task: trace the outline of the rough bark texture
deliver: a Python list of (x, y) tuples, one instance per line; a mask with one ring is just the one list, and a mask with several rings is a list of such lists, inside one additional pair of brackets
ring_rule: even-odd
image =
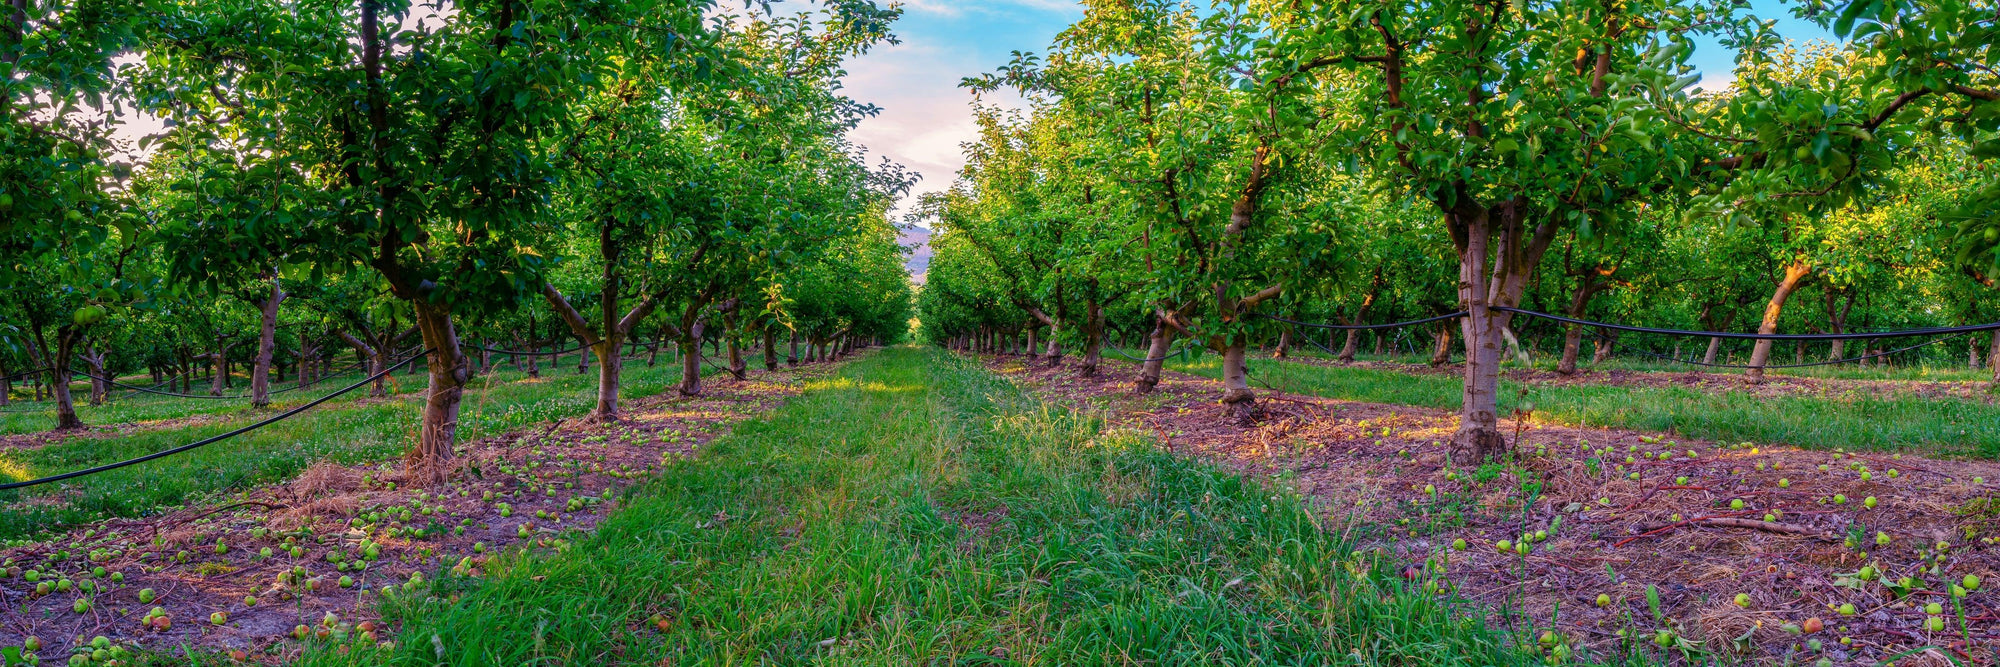
[(286, 295), (275, 276), (271, 281), (269, 295), (259, 305), (261, 320), (257, 354), (253, 363), (251, 382), (252, 407), (260, 409), (270, 407), (270, 376), (276, 343), (275, 334), (280, 306)]
[(1710, 337), (1703, 359), (1703, 364), (1715, 364), (1718, 357), (1720, 347), (1723, 339), (1719, 337)]
[(779, 366), (775, 345), (775, 330), (772, 325), (768, 325), (763, 329), (762, 340), (762, 351), (764, 365), (767, 371), (776, 371)]
[(1140, 394), (1152, 393), (1160, 380), (1166, 355), (1171, 347), (1175, 334), (1174, 330), (1163, 321), (1156, 321), (1156, 325), (1149, 334), (1147, 352), (1141, 363), (1141, 370), (1139, 376), (1135, 381), (1133, 392)]
[[(368, 373), (372, 376), (380, 374), (387, 368), (387, 354), (378, 350), (377, 346), (371, 344), (344, 331), (340, 331), (336, 334), (345, 342), (365, 356), (370, 361)], [(369, 393), (370, 397), (382, 397), (387, 395), (386, 384), (386, 375), (375, 379)]]
[[(1603, 289), (1598, 281), (1599, 273), (1592, 270), (1583, 272), (1579, 276), (1579, 284), (1573, 295), (1566, 314), (1570, 318), (1581, 319), (1592, 296)], [(1556, 371), (1562, 375), (1573, 375), (1577, 370), (1577, 361), (1584, 327), (1574, 324), (1565, 324), (1563, 352)]]
[(1233, 338), (1223, 351), (1223, 375), (1224, 391), (1221, 402), (1228, 406), (1232, 415), (1242, 420), (1248, 420), (1254, 418), (1256, 410), (1255, 395), (1248, 382), (1248, 373), (1246, 361), (1247, 349), (1247, 337), (1240, 335)]
[(84, 424), (76, 412), (66, 370), (73, 353), (72, 342), (66, 336), (59, 338), (53, 366), (48, 372), (50, 389), (56, 401), (58, 410), (56, 430), (67, 430), (84, 428)]
[[(1347, 325), (1354, 326), (1366, 324), (1367, 312), (1372, 305), (1381, 284), (1381, 272), (1377, 270), (1375, 281), (1371, 284), (1370, 292), (1366, 295), (1352, 318), (1347, 321)], [(1359, 338), (1364, 331), (1360, 329), (1349, 329), (1346, 333), (1344, 343), (1337, 357), (1338, 361), (1345, 363), (1352, 363), (1358, 351)], [(1380, 343), (1382, 335), (1378, 333), (1376, 354), (1381, 354)]]
[[(1825, 291), (1825, 306), (1829, 324), (1829, 332), (1836, 334), (1845, 333), (1848, 317), (1855, 302), (1857, 291), (1850, 289), (1834, 289), (1830, 288)], [(1841, 360), (1845, 353), (1845, 340), (1836, 339), (1831, 342), (1828, 360)], [(1844, 292), (1845, 296), (1844, 302), (1837, 297)]]
[(680, 347), (682, 354), (682, 377), (678, 390), (682, 396), (695, 396), (701, 394), (701, 353), (700, 348), (703, 325), (697, 320), (684, 329), (684, 333), (680, 341)]
[(470, 370), (449, 312), (437, 306), (418, 300), (414, 304), (418, 319), (418, 326), (428, 352), (426, 356), (429, 382), (419, 441), (406, 461), (406, 477), (419, 486), (431, 486), (445, 481), (450, 471), (449, 464), (455, 455), (453, 448), (465, 384), (470, 380)]
[(1446, 323), (1440, 327), (1434, 339), (1433, 354), (1427, 363), (1432, 367), (1438, 367), (1448, 364), (1450, 360), (1452, 335), (1450, 323)]
[(210, 359), (212, 369), (209, 393), (212, 396), (224, 396), (229, 374), (227, 363), (227, 354), (230, 344), (226, 339), (218, 337), (216, 341), (216, 348)]
[[(1758, 330), (1760, 334), (1775, 334), (1786, 301), (1811, 271), (1811, 267), (1802, 260), (1796, 260), (1786, 266), (1784, 276), (1776, 288), (1765, 310)], [(1751, 384), (1760, 384), (1764, 381), (1765, 367), (1769, 361), (1773, 341), (1765, 339), (1756, 341), (1746, 374), (1746, 380)]]
[(747, 368), (742, 349), (740, 332), (737, 326), (737, 314), (733, 302), (725, 315), (723, 337), (726, 343), (728, 370), (732, 377), (738, 380), (747, 379)]
[[(1519, 220), (1503, 221), (1504, 238), (1500, 242), (1502, 271), (1492, 271), (1489, 266), (1492, 237), (1492, 212), (1482, 210), (1452, 216), (1461, 227), (1454, 236), (1459, 245), (1461, 303), (1469, 315), (1460, 321), (1465, 341), (1466, 363), (1459, 428), (1452, 438), (1451, 453), (1455, 464), (1468, 465), (1499, 458), (1508, 446), (1498, 427), (1497, 388), (1500, 357), (1500, 329), (1506, 325), (1507, 313), (1490, 310), (1491, 305), (1513, 305), (1525, 280), (1525, 274), (1540, 258), (1508, 257), (1510, 251), (1519, 252)], [(1505, 215), (1515, 215), (1511, 206)]]
[(79, 356), (91, 369), (89, 404), (93, 406), (101, 405), (105, 402), (108, 389), (108, 384), (105, 379), (109, 377), (105, 372), (105, 354), (94, 346), (87, 346)]

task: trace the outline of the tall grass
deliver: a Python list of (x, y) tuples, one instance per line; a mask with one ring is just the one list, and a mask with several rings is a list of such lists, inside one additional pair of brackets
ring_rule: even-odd
[[(1499, 399), (1503, 414), (1531, 404), (1534, 418), (1560, 424), (1672, 432), (1691, 437), (1730, 442), (1780, 443), (1809, 448), (1919, 452), (1933, 455), (2000, 459), (2000, 405), (1955, 399), (1889, 395), (1881, 397), (1758, 396), (1743, 392), (1713, 392), (1679, 388), (1591, 386), (1534, 387), (1523, 396), (1521, 384), (1502, 380)], [(1326, 366), (1262, 359), (1251, 363), (1253, 384), (1289, 392), (1355, 401), (1409, 405), (1456, 410), (1461, 402), (1462, 381), (1457, 375), (1422, 375), (1367, 368)], [(1168, 361), (1169, 369), (1219, 379), (1221, 358), (1211, 355), (1188, 361)]]
[[(424, 378), (399, 376), (401, 393), (386, 399), (365, 400), (365, 388), (268, 427), (182, 454), (90, 476), (20, 490), (0, 491), (0, 540), (30, 537), (64, 525), (112, 517), (141, 516), (211, 494), (287, 480), (317, 460), (348, 464), (395, 458), (416, 438), (422, 407), (412, 396), (422, 391)], [(544, 372), (539, 380), (525, 381), (522, 373), (504, 370), (477, 377), (465, 397), (457, 437), (466, 441), (537, 423), (587, 413), (595, 403), (596, 373)], [(222, 433), (345, 385), (328, 384), (291, 394), (271, 411), (250, 411), (240, 405), (217, 421), (176, 428), (144, 430), (121, 436), (74, 438), (37, 449), (0, 451), (0, 480), (20, 481), (136, 457)], [(627, 362), (620, 396), (629, 400), (659, 393), (678, 382), (678, 365)], [(162, 399), (195, 403), (197, 399)]]
[(1104, 432), (1094, 420), (1032, 403), (999, 378), (937, 350), (900, 348), (858, 362), (767, 417), (742, 423), (695, 459), (670, 465), (628, 495), (596, 532), (559, 551), (504, 556), (482, 580), (439, 575), (427, 595), (387, 598), (380, 611), (399, 628), (396, 645), (373, 652), (324, 645), (308, 652), (301, 664), (917, 664), (1298, 664), (1525, 665), (1541, 661), (1512, 636), (1441, 600), (1409, 591), (1390, 565), (1350, 551), (1298, 496), (1207, 465), (1158, 451), (1137, 434)]

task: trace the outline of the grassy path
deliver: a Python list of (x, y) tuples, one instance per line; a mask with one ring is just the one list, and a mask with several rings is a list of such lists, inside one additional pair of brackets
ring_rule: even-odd
[[(1950, 399), (1929, 399), (1912, 396), (1839, 398), (1812, 396), (1758, 396), (1737, 392), (1717, 393), (1685, 388), (1592, 386), (1534, 386), (1524, 396), (1522, 384), (1502, 379), (1499, 395), (1503, 415), (1524, 404), (1531, 405), (1536, 418), (1569, 425), (1677, 433), (1690, 437), (1728, 442), (1744, 441), (1791, 445), (1807, 448), (1918, 452), (1936, 456), (2000, 460), (2000, 405)], [(1461, 399), (1461, 381), (1457, 376), (1409, 374), (1377, 369), (1327, 366), (1283, 361), (1261, 360), (1250, 363), (1254, 386), (1345, 400), (1456, 409)], [(1167, 361), (1168, 369), (1219, 379), (1221, 358), (1211, 355), (1193, 361)]]
[(939, 351), (898, 347), (860, 360), (769, 416), (742, 424), (691, 460), (674, 464), (635, 490), (599, 530), (559, 553), (505, 556), (485, 579), (438, 579), (427, 597), (384, 602), (383, 615), (397, 630), (398, 643), (375, 652), (330, 648), (310, 652), (303, 664), (695, 664), (1357, 664), (1522, 664), (1539, 661), (1431, 598), (1405, 592), (1397, 568), (1346, 552), (1298, 498), (1201, 464), (1158, 452), (1137, 435), (1102, 432), (1092, 420), (1051, 412), (990, 373)]

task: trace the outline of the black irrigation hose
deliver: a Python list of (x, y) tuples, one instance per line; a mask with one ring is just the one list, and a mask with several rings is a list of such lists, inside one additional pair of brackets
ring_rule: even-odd
[(1630, 332), (1692, 337), (1750, 340), (1824, 341), (1859, 339), (1876, 339), (1956, 334), (2000, 330), (2000, 322), (1956, 327), (1944, 327), (1882, 332), (1831, 334), (1748, 334), (1661, 329), (1612, 324), (1578, 319), (1514, 308), (1493, 306), (1493, 310), (1597, 328)]
[(133, 391), (171, 397), (216, 400), (231, 400), (249, 398), (248, 394), (242, 395), (221, 396), (186, 394), (159, 391), (125, 384), (109, 379), (78, 371), (71, 371), (71, 377), (80, 376), (101, 381), (113, 386)]
[(21, 378), (25, 378), (45, 372), (49, 370), (48, 368), (39, 368), (25, 371), (4, 377), (0, 377), (0, 381), (9, 381)]
[[(108, 378), (103, 378), (78, 371), (72, 371), (73, 375), (100, 380), (117, 387), (134, 391), (170, 397), (216, 400), (233, 400), (250, 398), (252, 394), (242, 394), (222, 396), (187, 394), (167, 392), (124, 384)], [(302, 386), (295, 386), (272, 390), (266, 393), (273, 395), (310, 387), (340, 377), (366, 362), (349, 365), (338, 372), (329, 374)], [(410, 355), (400, 366), (422, 355)]]
[(1142, 359), (1130, 356), (1121, 351), (1117, 346), (1104, 346), (1104, 349), (1108, 350), (1117, 355), (1133, 362), (1142, 363), (1149, 363), (1153, 361), (1162, 361), (1179, 357), (1185, 358), (1187, 352), (1187, 348), (1183, 347), (1163, 357)]
[(1300, 335), (1299, 338), (1304, 340), (1315, 347), (1330, 355), (1334, 355), (1337, 359), (1341, 354), (1324, 345), (1320, 344), (1309, 336)]
[(348, 393), (399, 369), (415, 360), (418, 356), (412, 356), (368, 378), (264, 420), (231, 431), (177, 447), (134, 458), (75, 471), (25, 481), (0, 484), (0, 491), (30, 487), (100, 473), (188, 451), (250, 432), (289, 418), (327, 401)]
[(1938, 338), (1922, 343), (1901, 348), (1850, 358), (1793, 364), (1767, 364), (1761, 367), (1746, 365), (1720, 364), (1681, 359), (1667, 355), (1663, 355), (1643, 350), (1636, 350), (1640, 354), (1664, 360), (1680, 363), (1715, 368), (1749, 369), (1754, 368), (1777, 369), (1813, 367), (1851, 363), (1897, 354), (1964, 337), (1977, 331), (1967, 331)]
[(578, 346), (555, 352), (527, 351), (520, 351), (510, 350), (480, 346), (463, 346), (472, 349), (481, 350), (489, 352), (514, 355), (547, 355), (554, 356), (564, 354), (585, 348), (587, 345), (578, 345)]
[(1364, 325), (1340, 325), (1303, 322), (1265, 314), (1257, 313), (1255, 315), (1283, 323), (1322, 329), (1349, 330), (1370, 330), (1399, 328), (1464, 317), (1468, 314), (1465, 310), (1453, 313), (1423, 319), (1392, 323)]

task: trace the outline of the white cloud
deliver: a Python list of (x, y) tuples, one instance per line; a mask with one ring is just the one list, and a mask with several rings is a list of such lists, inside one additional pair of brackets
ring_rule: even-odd
[[(977, 139), (977, 127), (971, 115), (972, 94), (957, 85), (962, 78), (993, 70), (1005, 60), (986, 62), (978, 55), (941, 46), (936, 35), (905, 36), (902, 44), (877, 49), (850, 64), (844, 91), (856, 99), (882, 107), (880, 115), (863, 121), (849, 136), (857, 143), (923, 175), (906, 202), (918, 194), (948, 189), (965, 161), (960, 144)], [(1018, 107), (1025, 106), (1017, 96), (987, 96), (988, 102)]]

